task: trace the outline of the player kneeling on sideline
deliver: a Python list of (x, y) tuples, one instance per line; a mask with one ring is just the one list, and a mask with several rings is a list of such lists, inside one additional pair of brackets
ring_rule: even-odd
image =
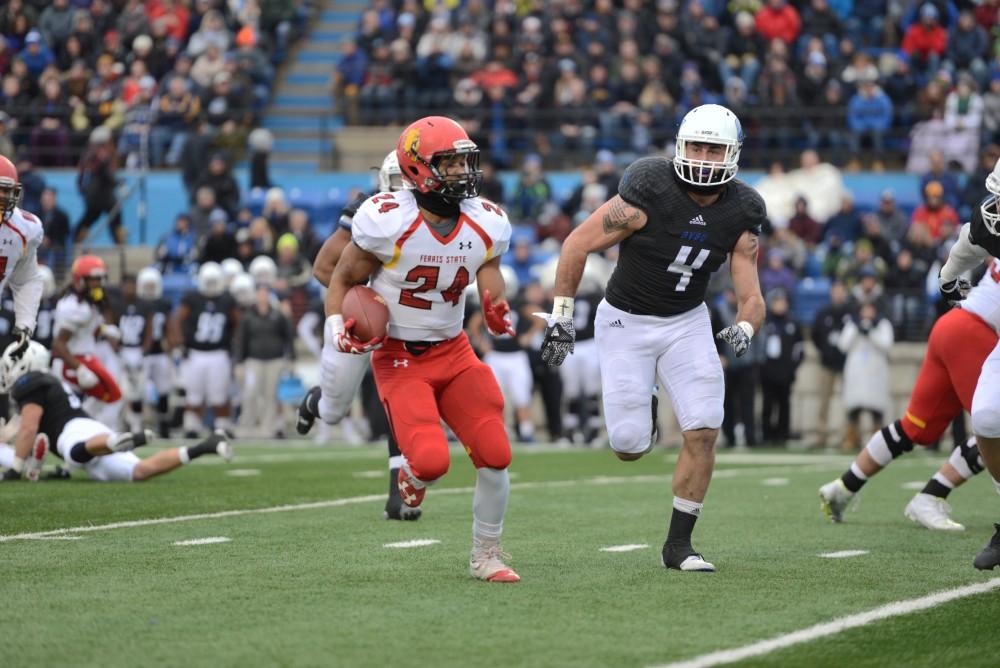
[(195, 446), (164, 450), (142, 461), (131, 451), (152, 441), (153, 431), (117, 433), (89, 416), (81, 407), (79, 399), (65, 388), (60, 380), (49, 373), (50, 353), (38, 343), (32, 341), (22, 356), (16, 359), (12, 355), (18, 344), (10, 344), (0, 359), (0, 391), (9, 392), (18, 406), (20, 420), (15, 439), (15, 447), (0, 446), (0, 463), (9, 467), (3, 476), (4, 480), (20, 479), (25, 468), (25, 460), (30, 458), (29, 472), (36, 474), (47, 451), (51, 450), (64, 461), (69, 472), (82, 468), (93, 481), (141, 481), (169, 472), (205, 454), (216, 454), (229, 461), (234, 453), (223, 432), (217, 431)]

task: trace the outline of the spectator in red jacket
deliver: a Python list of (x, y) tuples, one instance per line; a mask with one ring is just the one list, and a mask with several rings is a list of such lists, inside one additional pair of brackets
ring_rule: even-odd
[(960, 223), (957, 212), (944, 201), (944, 188), (938, 181), (930, 181), (924, 188), (924, 203), (914, 211), (911, 220), (911, 226), (918, 224), (924, 225), (929, 232), (931, 237), (936, 241), (947, 238), (957, 229)]
[(947, 31), (940, 25), (938, 9), (932, 3), (925, 3), (920, 10), (920, 20), (914, 23), (907, 29), (901, 45), (902, 50), (909, 56), (916, 66), (922, 69), (933, 72), (937, 70), (941, 58), (946, 51), (948, 40)]
[(790, 45), (795, 43), (801, 31), (801, 21), (798, 11), (784, 0), (768, 0), (766, 5), (760, 9), (756, 16), (756, 27), (758, 32), (767, 40), (779, 39)]

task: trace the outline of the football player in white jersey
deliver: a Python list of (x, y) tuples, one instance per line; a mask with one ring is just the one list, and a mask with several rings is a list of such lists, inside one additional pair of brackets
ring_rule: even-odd
[(107, 296), (104, 289), (107, 278), (107, 267), (101, 258), (91, 255), (82, 255), (75, 260), (71, 269), (71, 284), (56, 306), (53, 346), (53, 373), (67, 381), (71, 386), (99, 402), (114, 404), (122, 399), (122, 392), (116, 379), (97, 356), (97, 337), (119, 340), (120, 333), (117, 327), (106, 323)]
[[(328, 350), (324, 356), (321, 350), (318, 356), (325, 371), (322, 377), (326, 381), (324, 386), (311, 388), (299, 407), (296, 429), (301, 434), (307, 434), (318, 416), (326, 426), (338, 424), (348, 415), (352, 403), (370, 367), (370, 355), (354, 355)], [(369, 197), (363, 196), (352, 202), (343, 210), (335, 232), (324, 243), (313, 266), (315, 278), (327, 287), (335, 266), (351, 237), (352, 220), (358, 209)], [(410, 521), (420, 519), (422, 508), (405, 506), (399, 496), (396, 480), (404, 459), (394, 438), (391, 434), (388, 441), (389, 492), (383, 515), (386, 519)], [(379, 192), (395, 192), (403, 189), (402, 178), (398, 160), (394, 149), (385, 157), (378, 173)], [(307, 313), (300, 322), (299, 332), (310, 329), (311, 313)], [(308, 342), (310, 337), (302, 336)]]
[(37, 315), (43, 292), (43, 277), (38, 268), (37, 251), (43, 239), (43, 225), (35, 215), (19, 208), (22, 188), (15, 165), (4, 156), (0, 156), (0, 294), (6, 285), (10, 286), (14, 300), (15, 326), (12, 332), (19, 345), (15, 350), (15, 357), (26, 350), (36, 326)]
[[(496, 205), (477, 196), (482, 183), (478, 148), (458, 123), (446, 117), (426, 117), (406, 127), (397, 145), (397, 156), (407, 188), (398, 192), (381, 193), (365, 201), (352, 219), (352, 241), (345, 248), (331, 278), (326, 303), (325, 349), (355, 354), (371, 353), (376, 382), (391, 428), (406, 459), (397, 479), (404, 504), (419, 507), (429, 486), (449, 470), (449, 450), (441, 419), (453, 429), (478, 470), (473, 503), (473, 542), (469, 570), (472, 577), (493, 582), (518, 582), (519, 576), (505, 561), (500, 542), (510, 486), (507, 470), (512, 455), (503, 420), (503, 398), (491, 369), (477, 358), (463, 330), (465, 286), (478, 282), (484, 319), (492, 334), (513, 333), (499, 260), (508, 246), (512, 229), (505, 213)], [(371, 287), (385, 299), (390, 314), (387, 338), (362, 341), (353, 333), (354, 321), (342, 316), (342, 302), (349, 288), (371, 278)]]
[[(997, 344), (1000, 327), (1000, 262), (993, 260), (988, 271), (959, 308), (951, 309), (936, 322), (930, 333), (925, 357), (903, 417), (877, 431), (844, 474), (820, 488), (821, 508), (832, 521), (842, 523), (844, 512), (854, 496), (871, 478), (897, 458), (913, 449), (914, 444), (929, 446), (937, 443), (956, 417), (971, 409), (981, 367)], [(948, 460), (910, 501), (904, 511), (906, 517), (929, 529), (948, 531), (963, 531), (964, 526), (950, 518), (951, 509), (946, 500), (950, 492), (984, 469), (974, 437), (965, 443), (956, 444)]]

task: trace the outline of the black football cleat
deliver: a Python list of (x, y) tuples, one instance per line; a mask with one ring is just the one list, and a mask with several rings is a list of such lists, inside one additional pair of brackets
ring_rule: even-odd
[(975, 567), (980, 570), (992, 570), (1000, 564), (1000, 523), (995, 523), (996, 532), (989, 542), (979, 553), (975, 558), (973, 563)]
[(399, 469), (390, 469), (390, 485), (389, 494), (384, 509), (383, 518), (387, 520), (410, 521), (416, 521), (421, 517), (422, 511), (421, 507), (411, 507), (404, 504), (400, 496), (397, 481), (399, 473)]
[(55, 469), (43, 476), (42, 479), (47, 481), (70, 480), (71, 476), (70, 472), (66, 469), (56, 465)]
[(308, 392), (301, 402), (297, 412), (296, 430), (300, 435), (304, 435), (308, 434), (318, 416), (318, 405), (321, 395), (321, 388), (318, 386), (314, 386)]
[(706, 560), (689, 545), (678, 546), (665, 543), (662, 552), (662, 563), (665, 568), (678, 570), (686, 572), (716, 572), (715, 566)]

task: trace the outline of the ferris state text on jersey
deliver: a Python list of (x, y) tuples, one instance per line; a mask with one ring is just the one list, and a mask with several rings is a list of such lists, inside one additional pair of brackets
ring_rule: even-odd
[(357, 246), (377, 257), (383, 263), (373, 275), (371, 287), (386, 300), (390, 313), (388, 335), (393, 338), (410, 341), (438, 341), (454, 338), (462, 332), (466, 286), (475, 281), (476, 274), (483, 264), (505, 252), (509, 246), (511, 227), (506, 215), (499, 206), (479, 197), (461, 200), (459, 218), (453, 230), (446, 236), (442, 236), (425, 222), (412, 192), (405, 190), (374, 195), (363, 204), (353, 218), (352, 239)]
[(645, 226), (628, 236), (621, 244), (618, 262), (607, 287), (606, 300), (617, 308), (637, 315), (670, 316), (687, 312), (703, 302), (711, 275), (720, 268), (744, 232), (759, 235), (766, 218), (766, 209), (762, 198), (753, 188), (736, 179), (723, 185), (718, 200), (703, 208), (686, 193), (686, 185), (676, 177), (672, 160), (660, 157), (638, 159), (628, 167), (619, 184), (619, 196), (627, 203), (644, 211), (648, 217)]

